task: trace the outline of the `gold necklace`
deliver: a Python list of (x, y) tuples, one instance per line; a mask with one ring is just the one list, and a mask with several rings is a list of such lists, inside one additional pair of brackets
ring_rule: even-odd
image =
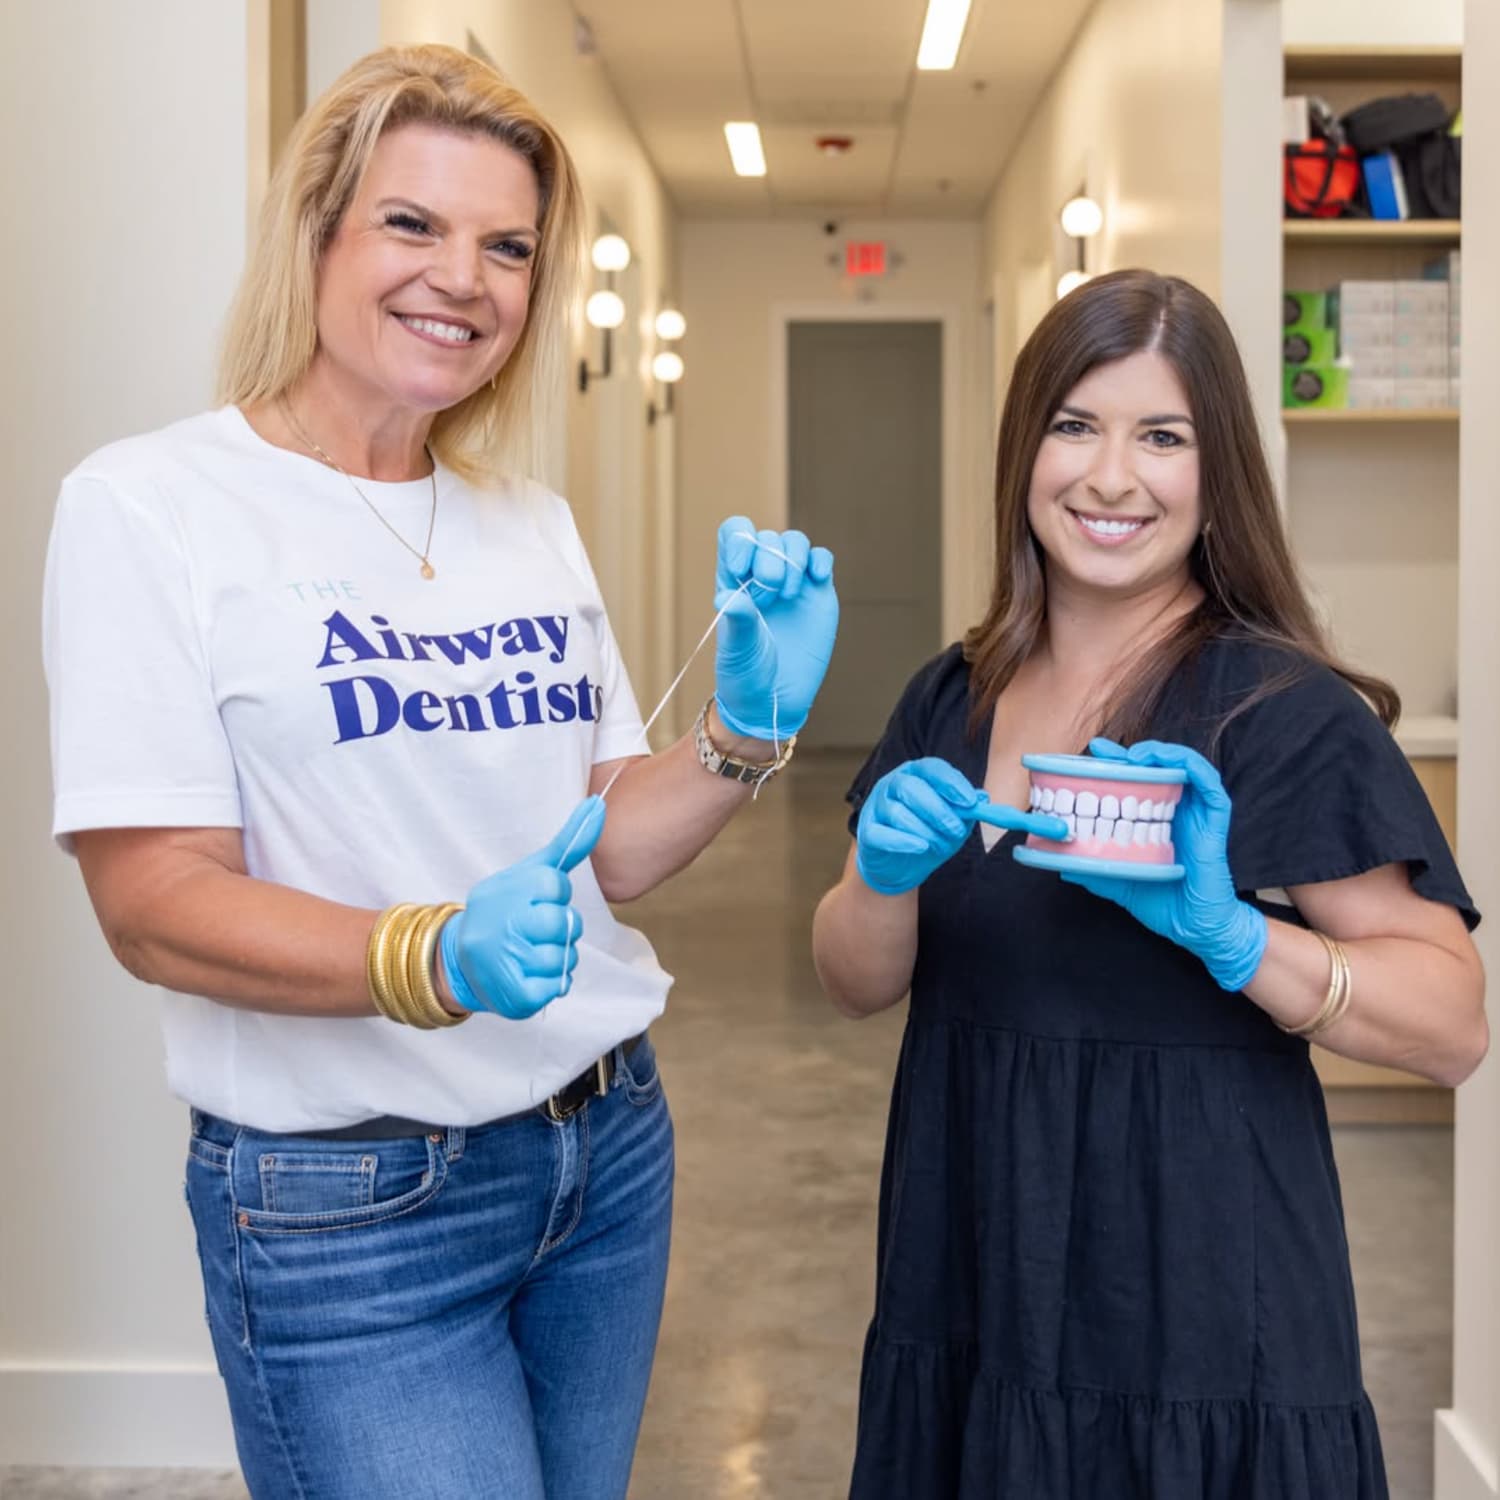
[(285, 397), (279, 397), (278, 402), (289, 426), (308, 449), (343, 476), (375, 517), (421, 564), (420, 572), (423, 579), (432, 580), (435, 576), (435, 570), (430, 560), (430, 554), (437, 502), (436, 461), (424, 442), (424, 450), (432, 466), (430, 476), (432, 488), (432, 499), (426, 543), (421, 551), (412, 546), (390, 523), (344, 469), (304, 431), (295, 418)]

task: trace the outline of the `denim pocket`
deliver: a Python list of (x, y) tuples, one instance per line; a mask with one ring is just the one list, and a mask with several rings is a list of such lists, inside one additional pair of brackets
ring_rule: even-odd
[(259, 1233), (308, 1233), (358, 1228), (379, 1224), (421, 1208), (435, 1198), (447, 1179), (448, 1163), (440, 1138), (414, 1137), (368, 1143), (348, 1150), (310, 1139), (274, 1137), (246, 1130), (236, 1140), (231, 1168), (238, 1226)]
[(624, 1058), (618, 1072), (628, 1101), (639, 1106), (647, 1105), (661, 1094), (662, 1084), (654, 1046), (648, 1038), (642, 1040), (631, 1055)]

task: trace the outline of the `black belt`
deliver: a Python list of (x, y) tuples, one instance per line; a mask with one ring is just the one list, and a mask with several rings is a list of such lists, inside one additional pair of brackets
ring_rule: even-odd
[[(606, 1096), (615, 1078), (617, 1053), (629, 1058), (647, 1035), (643, 1031), (599, 1058), (593, 1065), (536, 1107), (555, 1123), (565, 1121), (584, 1107), (591, 1098)], [(293, 1132), (297, 1137), (331, 1141), (394, 1139), (444, 1133), (448, 1127), (395, 1116), (383, 1115), (356, 1124), (332, 1129)], [(531, 1111), (522, 1111), (469, 1128), (481, 1129), (514, 1118)]]

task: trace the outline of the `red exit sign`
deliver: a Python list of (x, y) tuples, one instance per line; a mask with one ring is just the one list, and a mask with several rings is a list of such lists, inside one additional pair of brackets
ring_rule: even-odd
[(880, 276), (886, 273), (886, 243), (880, 242), (846, 242), (846, 273), (852, 277)]

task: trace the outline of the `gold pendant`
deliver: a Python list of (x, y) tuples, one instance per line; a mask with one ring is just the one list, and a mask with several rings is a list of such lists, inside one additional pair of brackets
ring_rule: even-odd
[(435, 576), (435, 571), (430, 562), (424, 559), (422, 563), (420, 572), (423, 579), (428, 580), (432, 580)]

